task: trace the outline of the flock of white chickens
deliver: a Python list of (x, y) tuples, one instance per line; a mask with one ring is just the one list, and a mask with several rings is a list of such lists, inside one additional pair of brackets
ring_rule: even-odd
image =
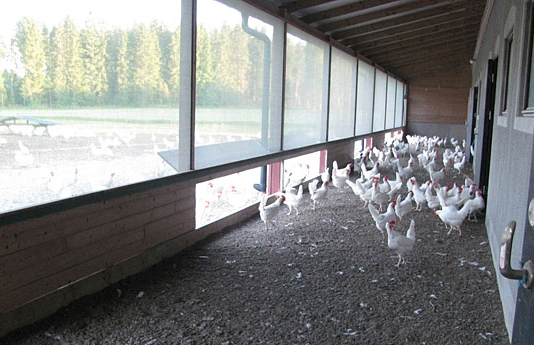
[[(485, 208), (485, 201), (473, 180), (461, 172), (465, 164), (465, 141), (461, 144), (452, 137), (448, 146), (447, 138), (416, 136), (407, 136), (407, 142), (395, 141), (381, 148), (368, 148), (341, 170), (334, 160), (331, 175), (328, 167), (319, 180), (315, 179), (308, 183), (308, 188), (314, 209), (327, 198), (331, 186), (340, 189), (348, 185), (356, 195), (364, 202), (384, 240), (399, 257), (397, 268), (405, 261), (405, 255), (413, 248), (415, 241), (415, 223), (413, 218), (405, 235), (395, 229), (396, 222), (400, 223), (405, 216), (414, 211), (422, 211), (425, 207), (433, 211), (441, 220), (449, 230), (447, 236), (455, 229), (461, 234), (461, 226), (466, 218), (476, 220), (476, 213)], [(275, 225), (273, 221), (277, 216), (283, 204), (288, 206), (290, 215), (294, 209), (297, 215), (304, 198), (304, 178), (299, 182), (298, 189), (293, 187), (274, 195), (275, 201), (267, 206), (268, 196), (263, 195), (259, 208), (261, 220), (265, 223), (266, 230)], [(462, 175), (464, 180), (463, 185), (443, 186), (439, 185), (446, 173)], [(414, 175), (415, 169), (421, 169), (428, 173), (428, 180), (422, 183)], [(384, 172), (396, 169), (395, 180), (391, 180)], [(401, 162), (401, 158), (410, 156), (405, 167)], [(353, 182), (350, 178), (352, 171), (357, 178)], [(438, 170), (439, 158), (441, 158), (442, 168)]]

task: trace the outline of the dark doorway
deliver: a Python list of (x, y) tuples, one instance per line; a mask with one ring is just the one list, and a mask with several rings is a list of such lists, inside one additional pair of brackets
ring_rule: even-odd
[(484, 116), (484, 121), (482, 146), (481, 165), (479, 185), (482, 190), (485, 197), (487, 198), (490, 166), (491, 156), (492, 136), (494, 120), (495, 106), (496, 84), (497, 77), (498, 59), (496, 58), (488, 61), (488, 69), (486, 85), (486, 98)]
[(474, 151), (476, 139), (476, 135), (475, 132), (477, 121), (476, 121), (478, 113), (478, 92), (479, 88), (474, 86), (473, 91), (473, 97), (472, 112), (471, 127), (471, 131), (469, 140), (470, 146), (470, 150), (472, 153), (469, 157), (469, 162), (472, 163), (473, 161)]

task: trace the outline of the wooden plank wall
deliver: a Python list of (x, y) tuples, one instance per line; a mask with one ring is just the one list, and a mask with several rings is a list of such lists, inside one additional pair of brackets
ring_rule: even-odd
[(410, 128), (410, 122), (418, 122), (444, 124), (465, 124), (467, 113), (467, 108), (471, 78), (471, 67), (467, 61), (465, 64), (455, 69), (444, 71), (434, 75), (415, 78), (409, 81), (407, 127)]
[[(34, 218), (0, 226), (0, 337), (15, 329), (46, 317), (76, 299), (98, 291), (128, 276), (142, 271), (213, 233), (251, 217), (258, 212), (257, 204), (195, 231), (195, 186), (198, 181), (192, 180), (172, 184), (80, 206)], [(354, 140), (333, 144), (328, 149), (328, 167), (335, 160), (344, 165), (353, 160)], [(375, 135), (373, 143), (382, 145), (384, 133)]]

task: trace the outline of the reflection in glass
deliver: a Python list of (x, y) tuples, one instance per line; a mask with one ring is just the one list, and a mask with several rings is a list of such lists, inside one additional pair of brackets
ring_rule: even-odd
[[(0, 187), (0, 213), (8, 211), (170, 175), (177, 172), (162, 157), (162, 152), (171, 151), (170, 156), (178, 154), (180, 57), (180, 1), (174, 2), (155, 0), (148, 3), (125, 1), (105, 2), (101, 1), (77, 2), (75, 6), (65, 6), (65, 1), (49, 0), (43, 8), (43, 1), (14, 2), (0, 12), (0, 48), (0, 60), (0, 122), (8, 124), (0, 127), (0, 174), (5, 182)], [(128, 8), (128, 16), (124, 15), (124, 8)]]
[(355, 107), (356, 85), (356, 80), (357, 60), (353, 57), (344, 53), (337, 49), (333, 48), (332, 52), (330, 94), (329, 128), (328, 141), (350, 137), (354, 135)]
[(375, 77), (375, 85), (374, 106), (373, 131), (381, 131), (385, 129), (386, 102), (387, 88), (387, 74), (377, 69)]
[(284, 131), (284, 149), (295, 148), (326, 141), (326, 110), (328, 66), (328, 45), (321, 41), (294, 28), (289, 25), (287, 37), (286, 75), (285, 96)]
[(358, 76), (356, 120), (356, 135), (366, 134), (372, 132), (373, 110), (374, 76), (374, 67), (359, 60), (358, 65)]

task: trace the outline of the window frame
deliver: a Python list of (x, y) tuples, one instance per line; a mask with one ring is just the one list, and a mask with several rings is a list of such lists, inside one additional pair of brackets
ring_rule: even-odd
[(514, 32), (512, 29), (506, 37), (504, 41), (504, 54), (503, 73), (503, 77), (501, 83), (501, 93), (500, 116), (507, 116), (510, 108), (508, 104), (510, 99), (510, 71), (512, 62), (512, 58), (514, 38)]

